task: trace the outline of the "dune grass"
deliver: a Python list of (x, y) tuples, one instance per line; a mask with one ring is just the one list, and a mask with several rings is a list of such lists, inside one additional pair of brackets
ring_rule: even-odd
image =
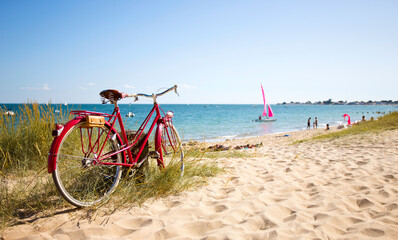
[[(32, 102), (20, 106), (15, 115), (11, 116), (0, 114), (0, 229), (12, 223), (18, 222), (38, 212), (48, 209), (53, 209), (52, 196), (56, 193), (47, 171), (47, 155), (53, 138), (51, 133), (54, 123), (67, 119), (66, 111), (61, 108), (59, 113), (55, 113), (55, 108), (51, 105), (41, 105), (36, 102)], [(1, 108), (0, 112), (4, 112)]]
[(192, 158), (186, 157), (184, 161), (185, 168), (183, 176), (180, 176), (180, 165), (177, 160), (174, 164), (169, 165), (167, 169), (160, 170), (153, 159), (145, 174), (145, 178), (141, 176), (137, 178), (135, 176), (131, 177), (127, 176), (122, 179), (113, 195), (111, 203), (113, 207), (119, 208), (126, 204), (136, 204), (140, 205), (150, 198), (155, 198), (165, 197), (171, 195), (175, 195), (182, 192), (182, 191), (195, 189), (207, 183), (208, 179), (224, 171), (218, 166), (215, 161), (207, 161), (197, 158)]
[[(32, 169), (37, 170), (43, 168), (48, 163), (45, 161), (52, 140), (51, 131), (55, 122), (59, 121), (66, 120), (67, 116), (65, 111), (61, 108), (59, 113), (55, 113), (55, 109), (50, 105), (41, 105), (34, 102), (26, 104), (20, 106), (16, 115), (11, 116), (0, 114), (0, 170), (4, 172), (12, 172), (17, 175), (23, 174), (24, 170)], [(1, 108), (0, 112), (3, 112)]]
[[(55, 113), (52, 105), (41, 105), (37, 103), (29, 103), (21, 106), (16, 116), (0, 115), (0, 230), (6, 227), (31, 221), (42, 216), (50, 216), (66, 210), (76, 212), (76, 216), (90, 218), (101, 213), (109, 213), (119, 209), (140, 205), (149, 199), (163, 197), (177, 194), (185, 190), (194, 189), (203, 185), (212, 177), (224, 170), (217, 165), (215, 157), (211, 160), (204, 160), (203, 154), (186, 152), (184, 174), (181, 178), (178, 164), (170, 166), (165, 170), (160, 170), (154, 163), (147, 169), (144, 178), (138, 178), (125, 173), (116, 190), (106, 202), (99, 205), (84, 209), (77, 209), (69, 204), (58, 194), (50, 174), (47, 173), (47, 156), (52, 140), (51, 131), (55, 123), (60, 121), (64, 122), (69, 119), (67, 111), (61, 109), (60, 113)], [(128, 172), (128, 168), (122, 171)]]
[(316, 135), (309, 139), (301, 139), (293, 142), (293, 144), (297, 144), (313, 140), (318, 140), (335, 139), (344, 137), (352, 135), (357, 135), (369, 133), (377, 133), (390, 130), (398, 129), (398, 112), (395, 111), (380, 117), (375, 120), (369, 120), (364, 122), (360, 122), (349, 127), (335, 132), (329, 132), (321, 134)]
[(127, 174), (124, 175), (114, 193), (111, 194), (110, 198), (106, 201), (88, 208), (78, 209), (68, 204), (58, 193), (51, 178), (46, 169), (35, 171), (30, 170), (24, 177), (17, 176), (9, 174), (1, 176), (2, 183), (0, 186), (0, 229), (13, 225), (28, 222), (42, 216), (50, 216), (66, 209), (73, 210), (76, 218), (87, 218), (91, 219), (97, 216), (111, 213), (119, 209), (124, 209), (141, 205), (149, 199), (155, 199), (171, 195), (175, 195), (183, 191), (195, 189), (207, 183), (210, 178), (224, 171), (219, 167), (215, 161), (204, 161), (200, 159), (187, 157), (184, 162), (185, 166), (184, 175), (180, 176), (179, 164), (173, 164), (164, 170), (160, 170), (156, 164), (152, 164), (145, 172), (145, 177), (130, 176), (127, 169), (123, 169)]
[(311, 139), (317, 140), (318, 139), (332, 139), (339, 138), (351, 135), (363, 134), (368, 133), (376, 133), (384, 131), (398, 129), (398, 112), (393, 112), (386, 115), (380, 117), (376, 120), (370, 120), (356, 124), (351, 127), (341, 130), (342, 131), (333, 132), (321, 135), (315, 136)]

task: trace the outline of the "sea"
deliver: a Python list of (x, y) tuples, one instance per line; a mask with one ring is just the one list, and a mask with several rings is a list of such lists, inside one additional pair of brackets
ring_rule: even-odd
[[(208, 142), (217, 141), (223, 141), (227, 139), (238, 139), (269, 134), (282, 133), (303, 130), (307, 128), (307, 120), (311, 116), (311, 128), (316, 116), (318, 119), (318, 128), (326, 128), (326, 124), (334, 126), (347, 123), (342, 115), (346, 114), (350, 115), (352, 122), (361, 120), (363, 115), (367, 119), (373, 118), (376, 119), (384, 114), (394, 111), (398, 111), (398, 105), (271, 105), (274, 115), (277, 120), (273, 122), (254, 122), (264, 110), (264, 105), (250, 105), (246, 104), (242, 105), (214, 104), (164, 104), (160, 106), (164, 112), (171, 111), (174, 113), (173, 121), (183, 141), (204, 141)], [(154, 105), (151, 104), (119, 104), (122, 116), (126, 116), (129, 112), (134, 113), (135, 117), (124, 117), (124, 124), (127, 129), (137, 129), (150, 111)], [(55, 112), (60, 109), (67, 110), (84, 110), (111, 113), (114, 106), (110, 104), (69, 104), (66, 106), (62, 104), (51, 104)], [(18, 114), (20, 104), (0, 104), (1, 108), (11, 110)]]

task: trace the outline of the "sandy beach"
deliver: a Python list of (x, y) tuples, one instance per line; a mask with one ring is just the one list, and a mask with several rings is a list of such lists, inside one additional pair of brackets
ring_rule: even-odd
[(5, 240), (16, 239), (181, 239), (398, 239), (398, 130), (389, 131), (378, 134), (355, 135), (334, 140), (305, 141), (301, 143), (291, 144), (296, 140), (308, 138), (326, 130), (307, 130), (286, 134), (268, 135), (254, 138), (228, 141), (221, 144), (228, 146), (263, 143), (262, 147), (238, 150), (248, 152), (251, 157), (237, 158), (219, 158), (218, 163), (225, 168), (226, 172), (211, 179), (208, 185), (194, 191), (183, 192), (179, 195), (146, 202), (143, 206), (117, 212), (111, 215), (97, 218), (93, 221), (74, 219), (72, 214), (64, 213), (46, 218), (41, 218), (29, 224), (20, 225), (9, 228), (1, 235)]

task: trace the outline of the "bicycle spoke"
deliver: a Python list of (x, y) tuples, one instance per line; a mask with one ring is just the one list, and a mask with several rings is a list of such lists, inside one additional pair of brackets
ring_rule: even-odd
[(66, 135), (57, 154), (57, 168), (53, 175), (54, 180), (62, 195), (71, 203), (77, 206), (88, 206), (101, 200), (112, 192), (118, 183), (121, 175), (121, 167), (114, 165), (105, 165), (100, 163), (105, 162), (121, 162), (121, 153), (114, 155), (116, 157), (108, 157), (97, 163), (102, 150), (108, 154), (115, 152), (120, 145), (113, 139), (109, 138), (109, 131), (106, 127), (98, 128), (80, 128), (82, 124), (78, 124)]

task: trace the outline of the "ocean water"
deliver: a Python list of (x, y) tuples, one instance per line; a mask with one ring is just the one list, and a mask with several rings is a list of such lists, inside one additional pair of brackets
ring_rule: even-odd
[[(185, 105), (165, 104), (160, 107), (165, 111), (174, 111), (174, 116), (173, 121), (183, 140), (186, 141), (196, 140), (203, 141), (212, 141), (255, 136), (260, 136), (266, 134), (281, 133), (306, 129), (308, 117), (311, 117), (311, 126), (316, 116), (318, 119), (318, 128), (326, 128), (326, 123), (333, 127), (344, 122), (343, 114), (349, 114), (351, 117), (351, 121), (361, 120), (362, 116), (369, 120), (372, 117), (376, 118), (391, 111), (398, 111), (398, 106), (390, 105), (341, 105), (271, 105), (277, 122), (253, 122), (263, 111), (263, 105), (218, 105), (214, 104), (206, 105), (199, 104)], [(125, 128), (134, 129), (138, 128), (153, 106), (152, 104), (119, 104), (123, 117), (129, 112), (133, 112), (136, 117), (128, 118), (124, 117)], [(112, 113), (113, 105), (109, 104), (68, 104), (68, 110), (77, 110), (81, 109), (85, 110)], [(18, 104), (0, 104), (0, 106), (10, 109), (18, 113)], [(67, 109), (62, 105), (53, 105), (54, 109)]]

